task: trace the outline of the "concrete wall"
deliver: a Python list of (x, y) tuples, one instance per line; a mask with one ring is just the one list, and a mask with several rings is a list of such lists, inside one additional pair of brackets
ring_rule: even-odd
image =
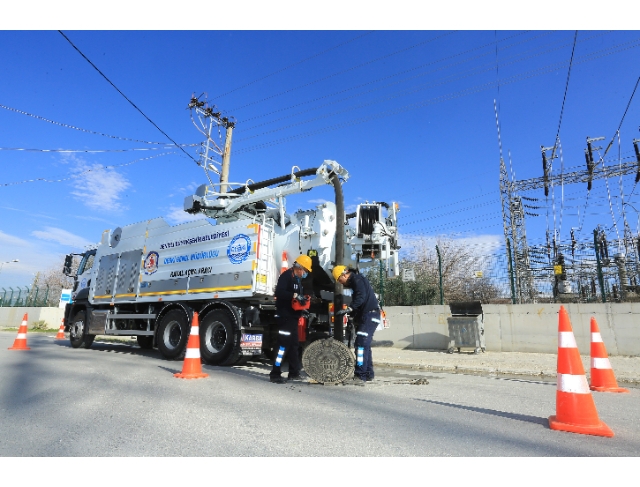
[(0, 307), (0, 328), (18, 328), (22, 321), (24, 314), (28, 312), (28, 322), (30, 329), (33, 322), (44, 320), (50, 329), (59, 329), (61, 322), (64, 317), (64, 309), (53, 307)]
[[(487, 351), (557, 353), (558, 313), (561, 304), (532, 304), (528, 305), (483, 305), (485, 337), (485, 343)], [(590, 320), (592, 316), (596, 318), (601, 334), (609, 355), (640, 356), (640, 303), (592, 303), (588, 304), (566, 304), (578, 346), (582, 353), (588, 353), (590, 348)], [(410, 349), (446, 349), (449, 341), (447, 318), (451, 316), (449, 306), (391, 307), (384, 308), (391, 323), (390, 328), (376, 332), (373, 345)]]
[[(560, 304), (532, 304), (528, 305), (483, 305), (486, 350), (499, 352), (524, 352), (557, 353), (558, 313)], [(590, 348), (590, 320), (592, 316), (596, 318), (601, 334), (609, 355), (640, 356), (640, 303), (594, 303), (590, 304), (564, 304), (570, 317), (575, 337), (581, 353), (588, 353)], [(408, 349), (435, 349), (446, 350), (449, 342), (447, 318), (451, 316), (449, 306), (432, 305), (413, 307), (385, 307), (391, 325), (389, 329), (377, 331), (374, 337), (374, 345)], [(28, 324), (44, 319), (52, 330), (59, 328), (65, 310), (58, 308), (0, 308), (0, 328), (7, 327), (17, 328), (20, 324), (24, 313), (28, 313)]]

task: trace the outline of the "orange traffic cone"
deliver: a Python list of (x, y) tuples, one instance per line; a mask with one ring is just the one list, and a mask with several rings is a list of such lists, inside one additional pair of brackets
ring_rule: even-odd
[(55, 340), (62, 340), (66, 339), (64, 332), (64, 317), (61, 321), (61, 324), (58, 332), (55, 338)]
[(289, 267), (287, 259), (287, 252), (283, 250), (282, 254), (281, 273), (281, 274), (285, 272)]
[(592, 316), (591, 321), (591, 382), (590, 389), (594, 391), (603, 392), (629, 393), (629, 390), (618, 386), (611, 364), (596, 321)]
[(191, 330), (187, 345), (186, 353), (182, 371), (173, 375), (178, 378), (189, 379), (207, 378), (208, 374), (202, 372), (200, 354), (199, 331), (199, 326), (198, 313), (194, 312), (191, 326)]
[(559, 312), (558, 355), (556, 405), (556, 415), (548, 417), (550, 429), (590, 435), (613, 437), (614, 433), (606, 424), (600, 421), (587, 381), (567, 311), (562, 305)]
[(27, 331), (28, 315), (26, 312), (23, 317), (23, 320), (19, 328), (18, 334), (14, 342), (13, 346), (8, 349), (10, 350), (30, 350), (30, 347), (27, 346)]

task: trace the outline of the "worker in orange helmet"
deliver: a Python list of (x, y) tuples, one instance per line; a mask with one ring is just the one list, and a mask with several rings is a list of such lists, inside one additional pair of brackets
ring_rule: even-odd
[(292, 308), (294, 299), (300, 308), (307, 304), (307, 298), (302, 287), (302, 281), (312, 269), (312, 262), (310, 257), (306, 255), (300, 255), (295, 261), (292, 267), (280, 275), (275, 289), (276, 307), (276, 319), (278, 327), (278, 338), (277, 342), (278, 352), (272, 369), (270, 373), (270, 382), (279, 384), (283, 384), (287, 381), (282, 377), (281, 366), (285, 354), (289, 362), (288, 381), (302, 380), (299, 353), (298, 321), (303, 311)]

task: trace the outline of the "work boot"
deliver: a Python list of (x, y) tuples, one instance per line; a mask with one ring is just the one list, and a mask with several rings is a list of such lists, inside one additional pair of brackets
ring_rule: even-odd
[(357, 377), (354, 377), (346, 383), (348, 384), (356, 386), (363, 387), (366, 385), (366, 381), (356, 376)]
[(271, 377), (270, 380), (271, 383), (282, 384), (286, 384), (287, 381), (284, 378), (280, 377)]
[(290, 374), (287, 378), (287, 380), (292, 381), (302, 381), (305, 379), (300, 375), (296, 375), (292, 376)]

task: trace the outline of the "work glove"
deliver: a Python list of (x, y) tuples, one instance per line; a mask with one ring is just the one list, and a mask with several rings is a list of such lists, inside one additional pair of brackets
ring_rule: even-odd
[(302, 295), (297, 295), (295, 299), (296, 299), (301, 306), (305, 306), (307, 302), (307, 300), (306, 296)]
[(353, 309), (349, 307), (348, 307), (345, 309), (340, 310), (335, 313), (336, 316), (341, 316), (345, 314), (349, 314), (353, 313)]

